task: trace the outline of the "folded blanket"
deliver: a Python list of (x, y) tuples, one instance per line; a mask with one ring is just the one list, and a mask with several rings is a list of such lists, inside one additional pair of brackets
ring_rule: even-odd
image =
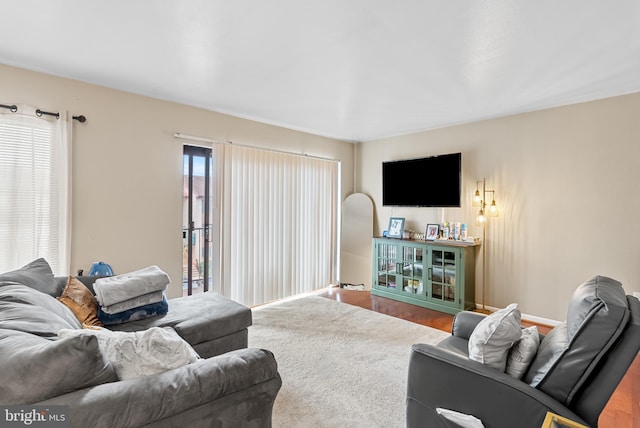
[(97, 300), (101, 306), (106, 307), (137, 297), (156, 291), (164, 291), (170, 282), (169, 276), (156, 266), (150, 266), (143, 269), (128, 273), (110, 277), (98, 278), (93, 285)]
[(114, 368), (120, 380), (132, 379), (162, 372), (192, 363), (200, 359), (195, 350), (170, 327), (152, 327), (145, 330), (132, 332), (111, 331), (103, 328), (95, 329), (63, 329), (58, 332), (58, 337), (62, 338), (69, 337), (95, 336), (98, 340), (99, 348)]
[(163, 296), (163, 300), (160, 302), (154, 303), (131, 309), (115, 314), (108, 314), (103, 311), (101, 307), (98, 308), (98, 318), (102, 321), (105, 326), (120, 324), (131, 321), (143, 319), (155, 316), (164, 315), (168, 313), (169, 306), (165, 296)]
[(101, 306), (102, 311), (108, 314), (114, 314), (142, 306), (162, 301), (164, 293), (161, 291), (156, 291), (136, 297), (108, 306)]

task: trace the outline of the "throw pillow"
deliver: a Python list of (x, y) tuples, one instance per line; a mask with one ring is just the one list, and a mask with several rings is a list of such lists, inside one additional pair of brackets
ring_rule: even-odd
[(31, 334), (14, 330), (0, 329), (0, 401), (3, 405), (33, 403), (80, 389), (117, 380), (116, 372), (103, 355), (95, 338), (87, 336), (81, 337), (73, 337), (57, 340), (50, 340)]
[(522, 336), (520, 340), (514, 344), (509, 352), (507, 362), (506, 373), (515, 378), (521, 379), (527, 371), (537, 352), (540, 341), (538, 330), (536, 326), (532, 326), (522, 330)]
[(58, 300), (67, 306), (74, 314), (83, 326), (87, 325), (92, 326), (104, 326), (98, 317), (98, 305), (95, 297), (88, 288), (75, 277), (69, 276), (66, 286)]
[(195, 362), (200, 358), (196, 351), (171, 328), (153, 327), (143, 331), (131, 332), (120, 332), (112, 331), (102, 328), (94, 327), (90, 329), (78, 330), (60, 330), (59, 337), (84, 336), (96, 336), (101, 348), (115, 369), (120, 380), (132, 379), (157, 373), (176, 368)]
[(82, 326), (70, 309), (50, 295), (38, 291), (25, 285), (17, 284), (0, 286), (0, 328), (11, 329), (46, 337), (56, 337), (59, 329), (80, 329)]
[(55, 291), (54, 275), (50, 266), (43, 257), (33, 261), (19, 269), (1, 274), (0, 275), (0, 285), (16, 283), (22, 284), (47, 294), (52, 295)]
[(513, 344), (521, 338), (521, 314), (515, 303), (506, 307), (491, 314), (478, 323), (470, 336), (468, 346), (469, 354), (469, 358), (504, 372), (506, 367), (508, 353)]

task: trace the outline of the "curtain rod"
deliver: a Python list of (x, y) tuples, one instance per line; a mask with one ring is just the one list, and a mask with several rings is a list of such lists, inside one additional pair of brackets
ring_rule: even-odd
[(332, 161), (336, 162), (340, 161), (338, 159), (319, 156), (306, 154), (307, 153), (298, 153), (287, 151), (267, 148), (249, 145), (235, 143), (229, 140), (223, 141), (216, 140), (209, 138), (189, 135), (177, 132), (173, 136), (177, 138), (195, 141), (216, 144), (225, 144), (232, 145), (238, 147), (249, 148), (268, 151), (278, 153), (306, 157), (315, 159)]
[(42, 117), (44, 115), (52, 116), (56, 118), (57, 119), (59, 119), (60, 115), (59, 112), (54, 113), (50, 112), (43, 111), (39, 109), (36, 109), (35, 113), (38, 117)]
[(223, 143), (223, 142), (215, 140), (205, 137), (201, 137), (189, 135), (178, 132), (174, 133), (174, 138), (177, 138), (195, 141), (210, 143)]
[(10, 111), (14, 113), (17, 112), (17, 106), (15, 105), (6, 105), (0, 104), (0, 107), (3, 108), (9, 109)]
[[(54, 113), (41, 110), (39, 108), (34, 112), (38, 117), (42, 117), (44, 115), (52, 116), (59, 120), (60, 115), (59, 112)], [(5, 108), (10, 110), (11, 112), (15, 113), (18, 111), (18, 107), (14, 104), (12, 105), (8, 105), (0, 104), (0, 108)], [(75, 120), (77, 120), (81, 123), (84, 123), (88, 119), (83, 115), (80, 115), (71, 117)]]

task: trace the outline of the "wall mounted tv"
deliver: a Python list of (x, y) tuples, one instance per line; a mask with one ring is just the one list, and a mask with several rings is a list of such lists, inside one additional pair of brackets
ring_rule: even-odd
[(429, 207), (461, 207), (461, 153), (455, 153), (422, 158), (382, 162), (382, 176), (383, 186), (382, 197), (384, 206)]

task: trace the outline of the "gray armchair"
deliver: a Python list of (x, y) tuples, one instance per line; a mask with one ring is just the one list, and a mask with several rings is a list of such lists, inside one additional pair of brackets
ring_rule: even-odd
[(640, 349), (640, 302), (635, 297), (625, 296), (620, 282), (598, 276), (577, 288), (570, 302), (566, 320), (542, 338), (539, 349), (528, 371), (521, 380), (468, 358), (468, 340), (476, 326), (485, 315), (463, 311), (455, 317), (451, 336), (436, 346), (417, 344), (413, 346), (409, 365), (407, 399), (407, 427), (455, 427), (436, 412), (437, 407), (475, 416), (482, 421), (486, 428), (540, 427), (548, 410), (588, 426), (597, 427), (599, 415)]

